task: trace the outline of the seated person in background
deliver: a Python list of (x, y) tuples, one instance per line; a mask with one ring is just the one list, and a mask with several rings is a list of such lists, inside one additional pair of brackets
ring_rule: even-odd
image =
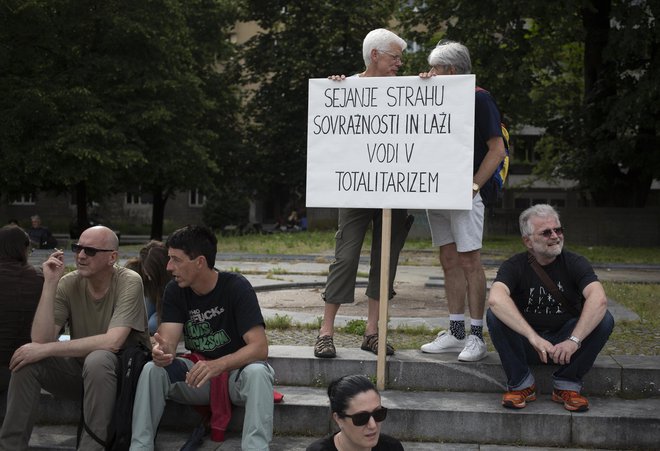
[(340, 431), (314, 442), (307, 447), (307, 451), (344, 451), (361, 450), (384, 451), (403, 451), (403, 446), (398, 440), (385, 434), (380, 434), (381, 424), (386, 418), (387, 409), (381, 405), (381, 396), (373, 384), (365, 375), (348, 375), (331, 382), (328, 388), (328, 393), (332, 415)]
[(145, 302), (148, 320), (149, 332), (151, 336), (157, 331), (162, 313), (162, 298), (165, 287), (172, 278), (171, 274), (167, 269), (168, 258), (166, 246), (161, 241), (152, 240), (140, 250), (138, 257), (130, 259), (125, 266), (137, 272), (142, 278), (144, 288)]
[[(6, 415), (0, 431), (0, 450), (27, 450), (38, 408), (41, 388), (55, 395), (81, 401), (86, 426), (82, 432), (79, 449), (93, 451), (106, 449), (88, 431), (102, 441), (106, 441), (116, 399), (118, 350), (140, 343), (150, 348), (141, 278), (134, 272), (116, 265), (118, 257), (118, 238), (112, 230), (102, 225), (85, 229), (76, 244), (72, 244), (77, 269), (66, 274), (63, 251), (54, 251), (43, 265), (44, 285), (32, 325), (30, 342), (15, 350), (10, 362), (11, 378), (8, 390)], [(68, 323), (71, 339), (67, 341), (57, 341), (61, 330)]]
[(27, 263), (30, 246), (30, 240), (26, 232), (18, 226), (7, 225), (0, 229), (0, 285), (2, 289), (0, 293), (0, 336), (0, 392), (4, 392), (8, 387), (11, 371), (9, 370), (10, 358), (17, 348), (31, 341), (30, 330), (35, 311), (39, 302), (43, 284), (43, 273)]
[(34, 214), (31, 218), (31, 227), (26, 229), (33, 247), (37, 249), (54, 249), (57, 245), (57, 240), (53, 236), (48, 228), (42, 226), (40, 217)]
[[(267, 450), (272, 439), (274, 402), (273, 392), (274, 372), (267, 362), (268, 346), (264, 321), (254, 289), (244, 277), (236, 273), (220, 272), (214, 269), (218, 238), (206, 227), (189, 225), (172, 233), (166, 242), (169, 258), (168, 267), (174, 278), (166, 287), (163, 299), (163, 313), (158, 331), (154, 336), (153, 361), (146, 364), (139, 378), (133, 412), (131, 450), (153, 450), (155, 437), (167, 400), (171, 399), (186, 405), (210, 405), (212, 391), (227, 389), (231, 403), (245, 406), (241, 448), (252, 450)], [(188, 358), (176, 357), (176, 349), (183, 333), (185, 345), (199, 359), (195, 364)]]
[[(500, 357), (507, 379), (508, 392), (503, 395), (502, 405), (511, 408), (524, 408), (526, 403), (536, 399), (536, 386), (529, 364), (554, 363), (561, 366), (553, 373), (553, 401), (560, 403), (569, 411), (586, 411), (589, 407), (588, 400), (580, 394), (584, 376), (591, 368), (598, 354), (606, 344), (615, 323), (607, 308), (607, 299), (603, 288), (589, 262), (582, 256), (563, 250), (564, 237), (558, 214), (551, 205), (540, 204), (529, 208), (520, 214), (519, 223), (523, 242), (528, 251), (514, 256), (502, 264), (490, 291), (487, 322), (492, 341)], [(557, 291), (545, 284), (532, 266), (534, 258), (556, 287)], [(566, 301), (557, 298), (560, 294)]]

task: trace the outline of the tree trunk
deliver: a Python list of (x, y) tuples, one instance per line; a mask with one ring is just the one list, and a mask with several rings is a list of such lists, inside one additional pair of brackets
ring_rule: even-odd
[(162, 192), (164, 191), (160, 188), (154, 188), (153, 193), (152, 191), (153, 197), (152, 217), (151, 226), (151, 234), (150, 238), (153, 240), (157, 240), (162, 241), (163, 233), (164, 214), (165, 206), (170, 194)]
[(75, 185), (76, 195), (76, 221), (75, 225), (72, 225), (70, 232), (70, 237), (73, 239), (77, 239), (84, 230), (89, 227), (89, 222), (87, 212), (87, 190), (86, 181), (80, 181)]

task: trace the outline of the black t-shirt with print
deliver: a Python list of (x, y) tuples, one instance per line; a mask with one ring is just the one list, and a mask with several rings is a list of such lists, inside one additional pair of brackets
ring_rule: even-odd
[(232, 353), (245, 346), (243, 335), (256, 325), (265, 325), (255, 292), (252, 286), (242, 275), (228, 272), (219, 272), (216, 287), (208, 294), (199, 297), (190, 287), (180, 288), (174, 280), (170, 281), (164, 290), (162, 322), (180, 323), (184, 325), (183, 329), (186, 349), (202, 354), (208, 359), (215, 359)]
[[(547, 290), (529, 263), (526, 252), (511, 257), (500, 266), (495, 281), (504, 283), (510, 290), (512, 298), (525, 319), (537, 331), (548, 330), (552, 331), (558, 329), (569, 319), (573, 317), (564, 307), (559, 299), (555, 300), (551, 293)], [(588, 285), (598, 279), (587, 259), (577, 254), (564, 250), (551, 264), (542, 267), (557, 286), (567, 300), (577, 306), (581, 306), (584, 302), (583, 290)]]

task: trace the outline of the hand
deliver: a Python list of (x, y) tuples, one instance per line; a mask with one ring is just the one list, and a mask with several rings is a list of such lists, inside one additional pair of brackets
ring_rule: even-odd
[(578, 349), (578, 345), (574, 342), (568, 339), (554, 346), (551, 352), (551, 356), (553, 361), (557, 364), (564, 365), (569, 363), (572, 356)]
[(49, 356), (49, 353), (46, 347), (46, 344), (36, 343), (27, 343), (16, 350), (12, 356), (10, 361), (9, 368), (12, 371), (17, 371), (27, 365), (41, 360)]
[(65, 270), (64, 257), (64, 251), (56, 249), (42, 265), (44, 277), (51, 279), (58, 280), (63, 276)]
[(537, 335), (532, 339), (529, 340), (531, 344), (537, 352), (541, 361), (544, 363), (548, 363), (548, 355), (552, 356), (552, 354), (554, 347), (550, 342), (544, 339)]
[(430, 78), (436, 75), (435, 73), (425, 72), (423, 72), (419, 74), (419, 77), (425, 79)]
[(169, 350), (169, 346), (161, 336), (156, 332), (153, 337), (155, 343), (152, 348), (152, 359), (155, 365), (161, 367), (165, 367), (169, 365), (173, 362), (174, 358), (174, 354)]
[(346, 76), (344, 75), (332, 75), (327, 78), (334, 81), (341, 81), (346, 79)]
[(186, 382), (189, 386), (197, 388), (201, 387), (205, 382), (222, 373), (223, 369), (221, 363), (217, 360), (200, 360), (190, 369), (186, 375)]

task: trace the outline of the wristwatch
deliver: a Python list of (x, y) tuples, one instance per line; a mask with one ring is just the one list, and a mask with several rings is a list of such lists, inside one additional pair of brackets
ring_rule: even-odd
[(478, 184), (475, 182), (473, 182), (472, 189), (474, 193), (479, 192), (480, 188)]
[(578, 350), (581, 346), (581, 340), (577, 337), (572, 335), (572, 336), (569, 337), (568, 340), (572, 341), (577, 344)]

